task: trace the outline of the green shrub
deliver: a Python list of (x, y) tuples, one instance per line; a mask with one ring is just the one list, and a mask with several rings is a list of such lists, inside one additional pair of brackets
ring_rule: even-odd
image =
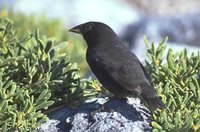
[(66, 55), (70, 56), (70, 60), (73, 62), (77, 62), (81, 70), (77, 72), (83, 77), (88, 71), (89, 70), (85, 60), (85, 50), (86, 44), (84, 44), (83, 39), (80, 37), (76, 35), (69, 35), (68, 28), (69, 28), (58, 19), (50, 19), (46, 17), (46, 16), (42, 14), (38, 16), (32, 15), (25, 15), (24, 13), (16, 12), (9, 11), (5, 9), (1, 10), (0, 11), (0, 18), (8, 18), (15, 21), (14, 27), (18, 32), (18, 38), (23, 38), (25, 34), (35, 32), (36, 29), (40, 29), (40, 37), (44, 39), (49, 38), (56, 38), (57, 42), (55, 42), (55, 45), (63, 43), (62, 44), (62, 48), (59, 52), (59, 54), (65, 53), (69, 53)]
[[(41, 40), (38, 29), (33, 36), (33, 34), (28, 34), (24, 37), (22, 36), (18, 37), (17, 31), (13, 27), (13, 22), (8, 19), (0, 19), (0, 131), (30, 131), (34, 130), (37, 126), (44, 122), (48, 119), (43, 113), (49, 106), (53, 107), (57, 106), (66, 105), (73, 107), (77, 106), (83, 103), (87, 97), (93, 96), (91, 91), (95, 91), (95, 89), (91, 89), (90, 82), (88, 81), (81, 81), (77, 72), (78, 69), (76, 64), (71, 64), (69, 59), (65, 54), (59, 55), (60, 49), (64, 48), (58, 45), (60, 44), (54, 45), (54, 40), (44, 37)], [(87, 90), (90, 94), (84, 95)]]
[(161, 97), (163, 101), (166, 105), (166, 110), (158, 110), (154, 113), (153, 118), (152, 126), (154, 132), (160, 131), (187, 132), (196, 131), (200, 131), (200, 52), (189, 55), (188, 54), (186, 49), (177, 53), (173, 53), (172, 49), (169, 49), (166, 54), (166, 48), (165, 41), (161, 42), (157, 48), (153, 44), (150, 46), (146, 39), (146, 44), (148, 48), (147, 52), (148, 58), (149, 56), (150, 61), (146, 61), (146, 67), (149, 72), (152, 76), (155, 87)]

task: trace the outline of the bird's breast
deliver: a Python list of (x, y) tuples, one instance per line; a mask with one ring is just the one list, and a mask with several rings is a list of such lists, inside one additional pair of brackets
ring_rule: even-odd
[(96, 54), (94, 49), (90, 50), (92, 49), (87, 49), (86, 54), (86, 59), (89, 65), (90, 62), (95, 60), (95, 58)]

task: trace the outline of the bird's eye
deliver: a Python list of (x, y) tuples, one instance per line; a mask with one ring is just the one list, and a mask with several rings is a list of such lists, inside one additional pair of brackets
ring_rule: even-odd
[(85, 26), (86, 31), (87, 30), (91, 30), (92, 26), (88, 24), (88, 25)]

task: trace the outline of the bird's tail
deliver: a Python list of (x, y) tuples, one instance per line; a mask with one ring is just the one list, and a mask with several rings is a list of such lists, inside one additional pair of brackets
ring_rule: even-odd
[(159, 97), (150, 97), (152, 98), (144, 97), (143, 95), (143, 97), (147, 103), (151, 111), (153, 111), (157, 109), (157, 108), (164, 109), (164, 105), (162, 101)]

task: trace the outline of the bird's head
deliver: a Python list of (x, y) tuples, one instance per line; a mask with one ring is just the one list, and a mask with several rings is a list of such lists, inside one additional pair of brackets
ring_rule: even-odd
[(88, 23), (84, 23), (74, 27), (69, 30), (71, 32), (77, 33), (83, 35), (83, 36), (86, 41), (88, 45), (98, 44), (99, 40), (105, 40), (103, 41), (110, 40), (114, 37), (115, 39), (117, 36), (113, 30), (107, 25), (103, 23), (99, 22), (86, 22)]

